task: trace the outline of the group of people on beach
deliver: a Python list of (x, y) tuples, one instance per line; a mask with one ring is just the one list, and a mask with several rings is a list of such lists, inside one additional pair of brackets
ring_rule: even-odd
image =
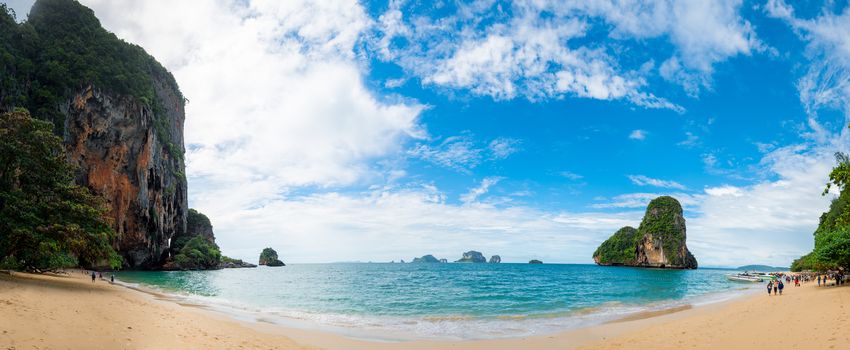
[[(773, 276), (766, 286), (767, 288), (768, 295), (781, 295), (785, 286), (784, 281), (790, 284), (792, 280), (795, 286), (799, 287), (801, 282), (817, 281), (819, 287), (828, 285), (837, 286), (843, 285), (845, 283), (846, 279), (845, 275), (840, 273), (826, 273), (822, 274), (808, 273), (789, 275), (782, 273), (769, 274)], [(832, 281), (831, 285), (828, 281)]]
[[(100, 272), (91, 271), (90, 273), (92, 282), (93, 284), (96, 280), (96, 278), (103, 280), (103, 274), (104, 273)], [(110, 283), (114, 283), (114, 274), (110, 274)], [(81, 269), (81, 273), (84, 275), (88, 275), (88, 271), (84, 269)]]
[(790, 284), (793, 281), (795, 287), (801, 287), (801, 281), (808, 281), (808, 276), (797, 274), (793, 275), (789, 275), (782, 273), (770, 273), (771, 279), (767, 285), (767, 289), (768, 295), (782, 295), (782, 293), (786, 283)]
[(827, 286), (829, 280), (833, 280), (832, 286), (839, 286), (845, 284), (845, 277), (843, 274), (835, 273), (826, 273), (828, 274), (818, 275), (817, 278), (818, 286)]
[(783, 290), (784, 288), (784, 284), (781, 277), (777, 279), (773, 280), (773, 279), (770, 280), (767, 285), (767, 289), (768, 295), (771, 295), (771, 292), (773, 292), (773, 295), (782, 295)]

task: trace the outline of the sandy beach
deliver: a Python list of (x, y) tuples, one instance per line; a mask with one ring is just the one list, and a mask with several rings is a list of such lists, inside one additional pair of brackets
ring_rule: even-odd
[(433, 341), (382, 342), (354, 339), (324, 332), (300, 330), (259, 322), (244, 322), (195, 306), (178, 304), (160, 296), (98, 281), (94, 284), (84, 275), (53, 276), (15, 273), (0, 276), (0, 349), (347, 349), (468, 349), (472, 350), (527, 349), (672, 349), (690, 348), (701, 349), (747, 349), (770, 345), (786, 348), (836, 349), (850, 348), (850, 334), (840, 331), (850, 329), (850, 287), (818, 287), (813, 283), (787, 288), (784, 296), (770, 296), (760, 293), (725, 302), (696, 307), (682, 307), (666, 311), (634, 315), (616, 322), (556, 334), (522, 338), (455, 342)]

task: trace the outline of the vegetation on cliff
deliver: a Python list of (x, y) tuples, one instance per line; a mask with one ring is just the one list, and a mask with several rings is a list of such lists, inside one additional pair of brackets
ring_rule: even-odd
[(106, 215), (107, 211), (102, 199), (92, 194), (88, 188), (78, 186), (73, 183), (74, 168), (66, 162), (61, 139), (53, 134), (49, 123), (31, 118), (28, 112), (20, 110), (14, 112), (0, 114), (0, 198), (0, 262), (4, 267), (32, 271), (44, 271), (79, 265), (91, 267), (120, 267), (121, 260), (110, 244), (115, 234)]
[(835, 156), (837, 164), (830, 174), (823, 195), (827, 195), (833, 185), (840, 190), (839, 196), (832, 200), (829, 210), (821, 215), (819, 224), (814, 233), (814, 251), (794, 261), (791, 266), (792, 271), (813, 270), (821, 271), (839, 269), (850, 270), (850, 186), (850, 155), (838, 152)]
[(174, 256), (174, 262), (179, 269), (218, 269), (221, 261), (221, 254), (219, 248), (216, 244), (205, 237), (197, 235), (187, 241), (178, 254)]
[(281, 260), (279, 260), (277, 252), (273, 249), (269, 247), (264, 248), (260, 255), (259, 260), (259, 265), (274, 266), (286, 266)]
[[(176, 81), (170, 73), (141, 47), (125, 42), (103, 28), (91, 10), (73, 0), (37, 0), (33, 6), (26, 21), (20, 24), (16, 23), (14, 13), (4, 4), (0, 4), (0, 109), (25, 107), (39, 117), (53, 122), (56, 133), (61, 133), (64, 122), (64, 116), (57, 106), (67, 103), (72, 93), (90, 85), (118, 94), (134, 98), (154, 111), (158, 137), (169, 143), (168, 133), (164, 131), (164, 107), (154, 91), (154, 78), (164, 82), (176, 93), (180, 94)], [(168, 149), (174, 157), (182, 157), (182, 150)]]
[(187, 228), (185, 234), (177, 235), (172, 238), (171, 246), (172, 252), (179, 253), (188, 241), (198, 236), (201, 236), (213, 242), (214, 242), (214, 236), (212, 230), (212, 225), (208, 217), (194, 209), (190, 208), (187, 214)]
[(630, 226), (625, 226), (620, 229), (607, 240), (602, 243), (593, 254), (593, 259), (598, 263), (608, 265), (627, 265), (635, 263), (636, 255), (636, 248), (640, 237), (637, 233), (636, 229)]

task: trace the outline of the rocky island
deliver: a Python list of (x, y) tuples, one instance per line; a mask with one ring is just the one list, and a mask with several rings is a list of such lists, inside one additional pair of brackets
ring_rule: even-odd
[(543, 262), (541, 260), (533, 259), (529, 261), (529, 264), (543, 264)]
[(279, 260), (277, 252), (273, 249), (267, 246), (261, 253), (259, 259), (259, 265), (263, 265), (273, 267), (286, 266), (281, 260)]
[(488, 263), (501, 263), (501, 257), (498, 255), (494, 255), (489, 259)]
[(481, 252), (475, 251), (469, 251), (464, 253), (461, 259), (454, 262), (458, 263), (485, 263), (488, 261)]
[(638, 229), (628, 226), (622, 228), (600, 245), (593, 255), (594, 262), (599, 265), (610, 266), (628, 266), (679, 269), (696, 269), (698, 265), (696, 259), (686, 247), (686, 226), (681, 205), (675, 198), (668, 196), (662, 196), (651, 201), (647, 207), (646, 212)]
[(414, 258), (412, 262), (413, 263), (439, 263), (442, 261), (429, 254), (424, 256), (420, 258)]

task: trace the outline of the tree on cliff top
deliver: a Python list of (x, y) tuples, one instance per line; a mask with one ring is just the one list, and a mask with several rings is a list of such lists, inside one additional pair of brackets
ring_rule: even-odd
[(6, 267), (38, 272), (79, 265), (120, 267), (120, 258), (110, 244), (115, 234), (106, 215), (107, 210), (101, 198), (93, 195), (87, 188), (73, 184), (73, 167), (66, 162), (61, 139), (53, 134), (51, 124), (31, 118), (27, 111), (19, 110), (14, 112), (0, 114), (0, 198), (0, 263)]

